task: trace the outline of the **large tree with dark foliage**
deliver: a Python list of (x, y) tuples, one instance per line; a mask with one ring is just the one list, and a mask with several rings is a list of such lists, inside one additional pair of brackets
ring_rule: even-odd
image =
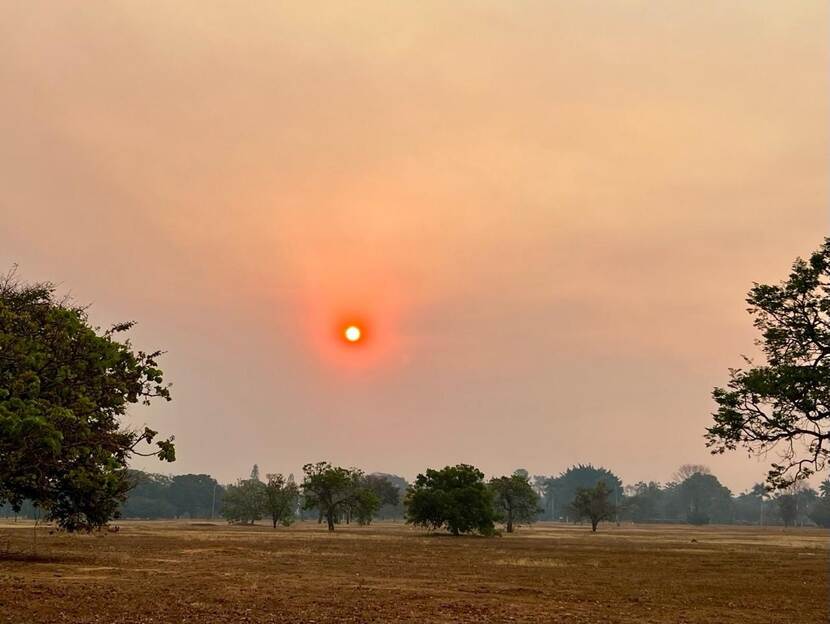
[(757, 365), (746, 357), (746, 368), (730, 369), (730, 380), (726, 388), (716, 388), (712, 394), (718, 406), (714, 416), (714, 424), (707, 429), (707, 444), (716, 454), (742, 446), (761, 456), (772, 449), (779, 450), (779, 459), (771, 465), (768, 475), (770, 486), (782, 489), (823, 469), (830, 454), (830, 238), (807, 260), (797, 259), (787, 280), (779, 285), (755, 284), (748, 296), (749, 311), (761, 336), (758, 342), (763, 351), (765, 362)]
[(128, 470), (128, 477), (131, 484), (131, 488), (126, 499), (120, 507), (120, 516), (126, 518), (142, 518), (146, 519), (175, 518), (178, 514), (176, 506), (169, 500), (170, 485), (173, 478), (166, 475), (147, 473), (136, 470)]
[(154, 398), (169, 400), (171, 395), (156, 361), (161, 352), (134, 351), (129, 340), (118, 340), (134, 323), (121, 323), (103, 332), (90, 325), (86, 310), (56, 296), (52, 284), (23, 284), (11, 272), (0, 280), (0, 504), (7, 501), (17, 510), (26, 498), (42, 511), (45, 518), (68, 530), (88, 530), (103, 525), (115, 516), (130, 486), (126, 465), (132, 455), (156, 455), (165, 462), (176, 459), (172, 439), (156, 441), (156, 447), (141, 451), (142, 446), (153, 443), (158, 433), (148, 428), (136, 432), (123, 427), (121, 420), (130, 404), (148, 403)]
[(666, 495), (659, 483), (652, 481), (650, 482), (639, 482), (626, 488), (628, 492), (621, 505), (619, 511), (620, 515), (635, 522), (651, 522), (663, 518), (663, 510)]
[(120, 516), (127, 518), (172, 518), (186, 515), (191, 518), (213, 518), (215, 512), (221, 513), (222, 500), (225, 489), (213, 478), (205, 474), (189, 474), (172, 476), (146, 473), (136, 470), (129, 470), (129, 478), (132, 485), (127, 497), (121, 507)]
[(700, 525), (712, 522), (730, 522), (732, 518), (732, 499), (730, 490), (722, 485), (714, 475), (698, 472), (693, 474), (678, 485), (677, 493), (682, 506), (686, 512), (686, 520), (691, 524)]
[(419, 474), (414, 484), (409, 488), (405, 502), (407, 523), (435, 530), (443, 527), (454, 535), (477, 532), (483, 535), (492, 535), (494, 531), (494, 522), (497, 518), (493, 505), (493, 494), (484, 481), (484, 474), (473, 466), (462, 464), (448, 466), (440, 470), (428, 469), (425, 474)]
[(530, 484), (526, 471), (517, 471), (513, 475), (494, 478), (489, 481), (489, 486), (493, 494), (495, 506), (500, 520), (504, 521), (507, 533), (513, 533), (514, 524), (531, 524), (542, 510), (539, 505), (539, 498)]
[(185, 474), (172, 477), (168, 491), (168, 499), (175, 506), (177, 518), (186, 515), (192, 518), (200, 517), (205, 518), (210, 516), (214, 505), (215, 496), (218, 485), (217, 481), (208, 474)]
[(366, 485), (363, 471), (353, 468), (349, 469), (331, 465), (328, 461), (304, 465), (303, 470), (305, 474), (302, 485), (303, 501), (305, 509), (317, 509), (326, 520), (329, 531), (334, 531), (336, 522), (343, 516), (349, 520), (353, 514), (361, 524), (369, 522), (380, 506), (380, 498)]

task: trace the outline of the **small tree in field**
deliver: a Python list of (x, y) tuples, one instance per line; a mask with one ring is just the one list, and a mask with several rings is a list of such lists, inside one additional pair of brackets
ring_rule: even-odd
[(264, 492), (264, 504), (265, 512), (270, 515), (274, 529), (279, 524), (283, 526), (289, 526), (294, 520), (299, 494), (299, 490), (291, 474), (287, 479), (281, 474), (268, 474)]
[(553, 518), (567, 516), (571, 508), (571, 504), (579, 488), (591, 488), (599, 481), (605, 482), (615, 500), (621, 498), (622, 490), (622, 481), (611, 471), (602, 467), (595, 467), (590, 464), (585, 465), (579, 464), (570, 467), (558, 476), (547, 479), (544, 484), (546, 498), (550, 501)]
[(517, 472), (510, 476), (506, 476), (490, 479), (489, 486), (493, 494), (494, 503), (500, 519), (505, 522), (507, 533), (513, 533), (514, 524), (530, 524), (542, 510), (539, 506), (539, 498), (530, 483), (526, 472), (522, 474)]
[(607, 520), (613, 518), (616, 511), (614, 504), (609, 499), (612, 492), (608, 487), (604, 481), (600, 481), (592, 488), (579, 488), (571, 505), (573, 512), (580, 518), (588, 518), (591, 522), (592, 532), (596, 532), (597, 527), (600, 521)]
[(329, 531), (334, 531), (336, 523), (342, 514), (354, 514), (361, 523), (367, 523), (380, 506), (380, 500), (364, 483), (363, 471), (333, 466), (327, 462), (319, 462), (315, 464), (306, 464), (303, 468), (305, 475), (302, 486), (304, 508), (309, 509), (317, 509), (325, 517)]
[(713, 415), (714, 424), (707, 429), (707, 444), (715, 454), (743, 446), (753, 453), (761, 455), (774, 448), (780, 451), (780, 463), (772, 463), (768, 476), (769, 485), (782, 489), (823, 469), (830, 454), (830, 237), (808, 260), (796, 259), (788, 280), (777, 286), (755, 284), (747, 299), (755, 326), (761, 333), (759, 344), (765, 356), (765, 363), (757, 365), (745, 357), (747, 369), (731, 369), (727, 388), (716, 388), (712, 393), (718, 409)]
[[(156, 361), (161, 352), (134, 351), (129, 340), (118, 340), (134, 323), (121, 323), (103, 332), (89, 324), (86, 310), (56, 296), (52, 284), (21, 284), (12, 272), (0, 278), (0, 507), (7, 501), (16, 512), (28, 499), (44, 516), (68, 531), (95, 529), (115, 517), (131, 485), (126, 467), (132, 455), (155, 455), (168, 462), (176, 459), (172, 439), (157, 441), (155, 430), (132, 431), (120, 422), (130, 405), (171, 397)], [(157, 448), (140, 449), (155, 442)]]
[(474, 467), (466, 464), (461, 464), (454, 466), (448, 466), (440, 470), (428, 469), (425, 474), (419, 474), (415, 482), (408, 490), (406, 498), (406, 519), (408, 523), (434, 530), (443, 527), (454, 535), (477, 532), (483, 535), (492, 535), (494, 531), (495, 511), (493, 505), (493, 495), (490, 489), (485, 485), (483, 473)]

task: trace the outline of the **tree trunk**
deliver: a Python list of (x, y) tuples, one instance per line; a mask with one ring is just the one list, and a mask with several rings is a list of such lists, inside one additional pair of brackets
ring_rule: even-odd
[(598, 521), (600, 520), (596, 519), (596, 520), (592, 518), (591, 521), (592, 528), (592, 532), (596, 532), (597, 527), (598, 525)]
[(323, 520), (323, 513), (322, 509), (319, 509), (318, 512), (318, 524), (321, 524)]
[(507, 520), (506, 529), (507, 533), (512, 533), (513, 531), (513, 516), (512, 509), (509, 509), (507, 513)]
[(276, 514), (273, 514), (272, 517), (273, 524), (273, 528), (276, 529), (277, 525), (277, 521), (278, 519)]
[(334, 530), (334, 516), (332, 511), (328, 511), (326, 515), (327, 515), (327, 519), (328, 531), (333, 532)]

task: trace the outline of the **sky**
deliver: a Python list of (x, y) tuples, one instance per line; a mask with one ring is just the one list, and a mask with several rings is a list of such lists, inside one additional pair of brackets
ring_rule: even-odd
[[(135, 466), (161, 472), (206, 472), (230, 483), (258, 463), (262, 472), (300, 472), (303, 463), (322, 460), (413, 477), (424, 468), (471, 462), (491, 476), (524, 467), (534, 474), (556, 474), (577, 461), (609, 467), (627, 482), (669, 479), (682, 463), (705, 463), (735, 492), (763, 479), (768, 461), (739, 452), (711, 458), (702, 438), (714, 407), (710, 392), (753, 350), (754, 333), (744, 299), (753, 282), (785, 279), (792, 260), (817, 248), (830, 226), (829, 7), (821, 1), (750, 0), (726, 3), (630, 0), (603, 3), (562, 1), (282, 2), (49, 2), (0, 0), (0, 269), (17, 264), (24, 279), (53, 281), (89, 309), (96, 325), (135, 319), (134, 346), (167, 351), (162, 363), (174, 401), (131, 410), (128, 422), (176, 435), (178, 459), (172, 466), (144, 459)], [(347, 346), (337, 332), (350, 322), (362, 324), (366, 340)]]

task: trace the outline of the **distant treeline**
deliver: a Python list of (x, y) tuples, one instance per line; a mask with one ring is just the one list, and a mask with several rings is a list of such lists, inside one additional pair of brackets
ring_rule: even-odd
[[(121, 517), (137, 519), (169, 519), (188, 518), (201, 519), (224, 518), (236, 522), (248, 522), (261, 519), (268, 515), (268, 485), (276, 485), (277, 475), (267, 474), (264, 482), (259, 473), (259, 468), (255, 464), (248, 479), (240, 479), (234, 484), (221, 484), (208, 474), (191, 474), (170, 476), (133, 470), (129, 473), (134, 485), (121, 508)], [(409, 484), (404, 478), (392, 474), (374, 473), (363, 477), (378, 497), (380, 504), (373, 514), (374, 518), (384, 520), (401, 520), (404, 516), (403, 498)], [(304, 508), (304, 496), (298, 486), (296, 499), (291, 506), (297, 519), (319, 518), (319, 510)], [(282, 487), (294, 483), (293, 475), (289, 475)]]
[(642, 482), (626, 485), (612, 472), (604, 468), (581, 464), (573, 466), (556, 476), (537, 475), (531, 480), (540, 499), (542, 511), (538, 518), (544, 520), (575, 521), (581, 520), (573, 511), (573, 503), (578, 490), (592, 487), (598, 482), (604, 482), (612, 493), (611, 501), (615, 506), (615, 519), (621, 522), (656, 523), (787, 525), (816, 525), (830, 528), (830, 479), (823, 481), (820, 493), (801, 482), (786, 490), (773, 493), (768, 491), (763, 483), (757, 483), (748, 491), (735, 495), (717, 479), (705, 465), (682, 465), (671, 480), (664, 484), (654, 481)]
[[(604, 484), (609, 509), (606, 521), (648, 523), (732, 524), (830, 527), (830, 479), (825, 480), (817, 491), (801, 483), (784, 491), (770, 493), (761, 482), (744, 492), (734, 496), (705, 466), (682, 465), (669, 483), (647, 482), (624, 485), (619, 477), (608, 469), (579, 464), (555, 476), (538, 475), (530, 477), (524, 469), (513, 473), (527, 483), (536, 497), (535, 513), (525, 520), (582, 521), (585, 516), (574, 506), (579, 492)], [(308, 488), (294, 482), (293, 476), (267, 475), (263, 481), (255, 465), (248, 478), (224, 485), (206, 474), (163, 475), (130, 470), (133, 486), (120, 509), (120, 517), (135, 519), (207, 519), (224, 518), (230, 521), (247, 523), (267, 518), (277, 524), (289, 524), (293, 519), (324, 521), (323, 507), (310, 500)], [(406, 496), (412, 485), (398, 475), (383, 473), (364, 474), (353, 469), (342, 469), (344, 479), (352, 480), (352, 490), (365, 496), (343, 505), (333, 519), (335, 523), (356, 521), (369, 522), (374, 519), (403, 521), (406, 517)], [(37, 510), (25, 503), (19, 515), (36, 518)], [(15, 515), (7, 504), (0, 508), (0, 516), (11, 517)]]
[[(577, 521), (581, 519), (572, 507), (577, 491), (604, 482), (611, 493), (610, 501), (615, 507), (615, 519), (621, 522), (653, 523), (807, 525), (830, 526), (830, 479), (823, 481), (819, 493), (803, 484), (783, 492), (769, 493), (761, 482), (748, 491), (734, 495), (705, 466), (683, 465), (675, 474), (673, 480), (665, 484), (652, 481), (626, 485), (610, 470), (589, 465), (574, 465), (556, 476), (536, 475), (530, 481), (539, 501), (538, 520)], [(233, 497), (246, 480), (225, 487), (208, 475), (179, 475), (171, 477), (132, 471), (136, 485), (122, 507), (122, 516), (134, 518), (208, 518), (223, 517), (225, 496), (229, 493)], [(374, 517), (381, 519), (404, 519), (404, 500), (409, 483), (403, 478), (394, 474), (375, 473), (365, 477), (382, 502)], [(299, 492), (296, 507), (297, 518), (318, 518), (313, 509), (303, 511), (303, 495)], [(255, 467), (249, 479), (259, 480), (259, 470)], [(518, 474), (528, 475), (526, 471), (519, 470)]]

